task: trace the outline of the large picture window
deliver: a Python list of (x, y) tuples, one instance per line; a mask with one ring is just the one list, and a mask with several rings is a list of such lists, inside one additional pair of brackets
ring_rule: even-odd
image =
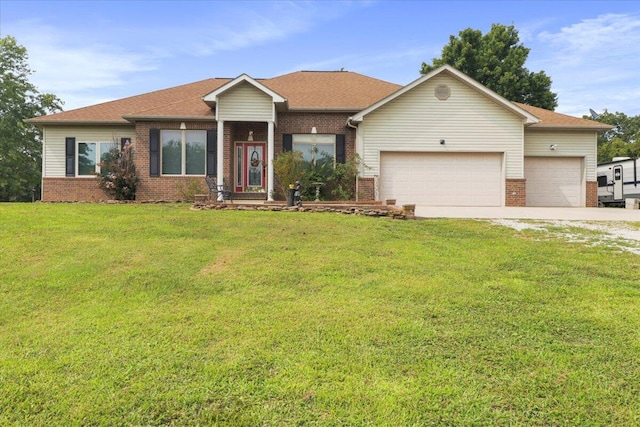
[(79, 142), (77, 145), (77, 176), (94, 176), (95, 174), (100, 172), (100, 162), (104, 160), (107, 153), (112, 149), (117, 148), (117, 144), (113, 142)]
[(303, 156), (304, 160), (312, 164), (317, 165), (330, 162), (332, 165), (335, 164), (336, 152), (336, 135), (332, 134), (294, 134), (292, 137), (293, 150), (301, 152)]
[(161, 154), (162, 162), (162, 174), (167, 175), (205, 175), (206, 165), (206, 131), (191, 131), (169, 130), (164, 130), (161, 132), (162, 150)]

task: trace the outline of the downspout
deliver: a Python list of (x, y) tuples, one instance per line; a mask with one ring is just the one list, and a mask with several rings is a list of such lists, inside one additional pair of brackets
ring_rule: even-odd
[[(357, 144), (357, 133), (358, 127), (353, 125), (351, 122), (352, 117), (348, 117), (346, 122), (347, 126), (352, 128), (355, 129), (356, 133), (356, 146)], [(359, 180), (357, 175), (356, 178), (355, 188), (356, 192), (356, 201), (359, 201)], [(357, 149), (356, 152), (357, 154)]]

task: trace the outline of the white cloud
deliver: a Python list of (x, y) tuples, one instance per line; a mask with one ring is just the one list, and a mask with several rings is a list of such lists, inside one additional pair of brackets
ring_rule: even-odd
[(544, 50), (549, 52), (546, 58), (535, 62), (536, 69), (542, 69), (553, 78), (553, 90), (558, 92), (559, 101), (558, 112), (579, 116), (588, 113), (589, 107), (598, 110), (620, 111), (630, 115), (640, 115), (640, 104), (638, 100), (640, 93), (640, 15), (606, 14), (565, 27), (556, 32), (545, 31), (538, 34), (537, 41), (544, 44)]
[(226, 51), (232, 51), (245, 48), (264, 45), (270, 42), (278, 41), (307, 32), (320, 25), (335, 18), (353, 13), (355, 9), (367, 7), (373, 2), (309, 2), (278, 1), (274, 2), (254, 2), (246, 4), (238, 3), (236, 8), (225, 11), (225, 16), (214, 24), (215, 28), (213, 33), (209, 27), (204, 33), (201, 29), (187, 30), (186, 40), (200, 40), (192, 43), (194, 55), (207, 56)]
[(39, 91), (54, 93), (65, 102), (65, 111), (85, 105), (82, 101), (87, 101), (91, 104), (105, 100), (103, 95), (101, 100), (91, 96), (90, 91), (126, 85), (128, 75), (156, 69), (153, 55), (138, 54), (116, 45), (109, 45), (102, 42), (84, 40), (80, 35), (71, 33), (49, 26), (38, 20), (14, 22), (10, 33), (16, 37), (18, 43), (26, 47), (29, 56), (28, 61), (30, 67), (34, 72), (30, 79)]

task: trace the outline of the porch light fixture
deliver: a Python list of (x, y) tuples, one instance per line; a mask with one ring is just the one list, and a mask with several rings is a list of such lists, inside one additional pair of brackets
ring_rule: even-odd
[(179, 129), (182, 130), (186, 130), (186, 126), (185, 122), (181, 122), (180, 127)]
[(315, 126), (314, 125), (311, 129), (311, 134), (317, 134), (317, 130)]
[(253, 141), (253, 132), (254, 131), (250, 130), (247, 138), (247, 141)]
[(549, 146), (550, 150), (554, 151), (557, 150), (558, 145), (556, 144), (552, 144)]

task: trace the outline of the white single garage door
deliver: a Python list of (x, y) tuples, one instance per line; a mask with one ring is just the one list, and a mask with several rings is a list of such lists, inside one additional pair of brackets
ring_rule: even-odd
[(428, 153), (382, 152), (380, 156), (380, 200), (395, 199), (399, 205), (409, 203), (426, 206), (502, 206), (503, 193), (502, 162), (503, 153)]
[(526, 206), (553, 207), (579, 207), (584, 206), (583, 199), (583, 158), (578, 158), (524, 157), (524, 174), (526, 181)]

